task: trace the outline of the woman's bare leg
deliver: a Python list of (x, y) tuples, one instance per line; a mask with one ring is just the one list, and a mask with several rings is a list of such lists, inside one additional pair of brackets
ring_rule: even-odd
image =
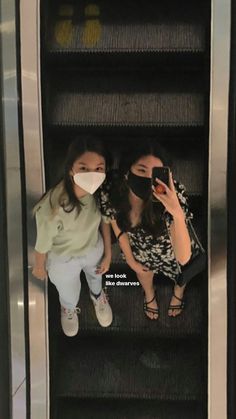
[[(182, 303), (174, 296), (175, 294), (178, 298), (183, 299), (183, 297), (186, 285), (185, 285), (181, 287), (177, 285), (174, 286), (174, 290), (170, 303), (170, 305), (179, 305)], [(182, 309), (169, 309), (168, 311), (168, 315), (171, 317), (175, 317), (181, 313)]]
[[(145, 294), (146, 303), (152, 300), (155, 295), (155, 292), (153, 284), (153, 279), (154, 273), (150, 271), (141, 274), (137, 274), (137, 276), (141, 284)], [(146, 311), (146, 315), (151, 319), (155, 319), (159, 318), (157, 313), (153, 313)], [(153, 309), (157, 309), (158, 307), (156, 300), (155, 298), (148, 306), (149, 307)]]

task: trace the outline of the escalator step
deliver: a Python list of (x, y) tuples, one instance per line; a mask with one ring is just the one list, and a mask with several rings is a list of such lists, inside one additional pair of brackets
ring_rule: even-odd
[[(79, 306), (81, 308), (80, 321), (80, 330), (78, 335), (74, 339), (80, 341), (81, 336), (88, 335), (106, 336), (129, 335), (161, 337), (174, 338), (182, 338), (187, 337), (200, 336), (202, 332), (204, 319), (203, 316), (203, 305), (201, 293), (196, 278), (195, 283), (189, 285), (186, 290), (186, 306), (181, 315), (175, 318), (170, 318), (167, 314), (168, 307), (172, 292), (172, 285), (168, 283), (167, 285), (157, 284), (157, 292), (160, 309), (160, 319), (156, 322), (150, 321), (145, 315), (142, 308), (143, 302), (143, 294), (140, 286), (112, 286), (108, 287), (109, 300), (113, 311), (113, 324), (107, 328), (103, 328), (98, 324), (90, 297), (86, 282), (82, 280), (82, 288)], [(54, 286), (50, 284), (49, 291), (49, 299), (50, 329), (52, 334), (62, 334), (60, 322), (60, 311), (57, 293)], [(125, 281), (137, 282), (136, 278), (130, 273)], [(119, 279), (109, 279), (109, 281), (119, 281)]]
[(71, 338), (61, 337), (58, 341), (57, 365), (56, 370), (57, 376), (55, 386), (57, 397), (70, 397), (91, 399), (95, 398), (118, 399), (126, 398), (133, 399), (152, 399), (163, 401), (173, 400), (188, 401), (200, 401), (203, 395), (202, 368), (200, 345), (200, 341), (178, 341), (166, 340), (162, 341), (139, 339), (141, 340), (103, 337), (100, 339), (92, 337), (75, 340)]
[(158, 75), (154, 70), (145, 74), (136, 72), (124, 72), (120, 73), (102, 72), (93, 73), (88, 71), (87, 73), (71, 72), (59, 72), (59, 77), (53, 76), (49, 108), (49, 125), (56, 126), (133, 126), (181, 127), (183, 126), (192, 127), (204, 126), (204, 97), (200, 80), (197, 80), (197, 76), (177, 75)]
[[(162, 144), (166, 149), (171, 157), (172, 163), (171, 168), (174, 179), (178, 180), (185, 185), (188, 195), (201, 196), (203, 192), (204, 165), (202, 163), (204, 160), (204, 145), (200, 139), (191, 142), (189, 149), (186, 147), (186, 143), (177, 139), (174, 145), (163, 142)], [(55, 156), (54, 148), (53, 146), (51, 152), (48, 158), (49, 162), (48, 167), (48, 186), (55, 185), (57, 180), (61, 179), (63, 172), (64, 162), (69, 143), (69, 140), (60, 143), (57, 138), (55, 141), (55, 145), (57, 149), (57, 153)], [(116, 148), (115, 142), (111, 143), (111, 138), (113, 142), (113, 137), (112, 134), (106, 142), (103, 136), (102, 138), (109, 149), (110, 154), (115, 156), (116, 161), (120, 160), (119, 156), (121, 147), (121, 139), (120, 142), (120, 149)], [(133, 144), (132, 140), (125, 138), (125, 147), (123, 147), (123, 153), (127, 152), (127, 146)], [(135, 144), (138, 142), (143, 142), (147, 139), (144, 135), (143, 137), (137, 137)], [(159, 143), (159, 139), (157, 135), (157, 140)], [(122, 139), (124, 143), (124, 138), (122, 138)]]
[(111, 3), (106, 1), (99, 1), (89, 7), (85, 1), (72, 2), (69, 9), (62, 6), (63, 2), (56, 5), (56, 14), (54, 9), (52, 15), (52, 24), (47, 26), (48, 51), (53, 52), (65, 52), (74, 53), (87, 52), (92, 53), (101, 52), (105, 53), (122, 52), (203, 52), (205, 48), (205, 25), (204, 12), (201, 2), (191, 2), (191, 6), (182, 0), (177, 3), (172, 0), (168, 0), (162, 3), (154, 1), (133, 0), (123, 3), (116, 0)]
[(154, 419), (206, 419), (206, 416), (198, 403), (194, 402), (187, 403), (175, 402), (168, 403), (145, 400), (123, 400), (125, 401), (109, 400), (103, 401), (94, 399), (91, 403), (86, 400), (75, 401), (72, 399), (60, 399), (58, 406), (58, 414), (55, 419), (103, 419)]
[(204, 147), (201, 143), (199, 144), (195, 144), (193, 143), (189, 149), (185, 151), (186, 145), (184, 147), (184, 154), (181, 144), (176, 144), (175, 148), (172, 146), (169, 150), (173, 163), (171, 169), (174, 179), (176, 179), (183, 183), (189, 195), (202, 195), (203, 193), (204, 186), (203, 182), (204, 178)]

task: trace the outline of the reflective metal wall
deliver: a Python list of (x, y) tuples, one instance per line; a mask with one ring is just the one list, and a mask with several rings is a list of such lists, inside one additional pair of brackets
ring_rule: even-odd
[(16, 39), (15, 4), (14, 0), (3, 0), (0, 2), (1, 12), (1, 24), (2, 52), (3, 84), (2, 88), (3, 106), (3, 117), (4, 121), (3, 128), (3, 137), (5, 149), (5, 153), (7, 206), (7, 222), (9, 281), (10, 303), (11, 353), (11, 360), (12, 414), (14, 419), (26, 418), (26, 379), (25, 356), (25, 338), (24, 315), (24, 276), (22, 247), (23, 249), (22, 230), (21, 173), (18, 126), (18, 102), (17, 79), (16, 52)]
[[(11, 399), (10, 395), (11, 391), (10, 378), (10, 335), (9, 312), (9, 300), (8, 277), (8, 263), (7, 240), (7, 229), (6, 200), (5, 151), (4, 137), (3, 120), (3, 108), (2, 97), (1, 95), (0, 106), (0, 253), (1, 257), (0, 268), (0, 340), (1, 343), (0, 348), (0, 397), (0, 417), (11, 417)], [(2, 96), (2, 81), (3, 77), (2, 64), (2, 60), (0, 60), (0, 93)], [(2, 57), (2, 50), (1, 48), (2, 34), (0, 30), (0, 57)], [(1, 24), (1, 11), (0, 13), (0, 26)]]
[(227, 257), (227, 165), (228, 119), (228, 106), (230, 62), (230, 0), (212, 0), (211, 60), (211, 82), (210, 105), (210, 122), (209, 187), (209, 211), (208, 216), (209, 230), (209, 342), (208, 363), (209, 367), (208, 374), (208, 405), (209, 419), (227, 419), (227, 274), (226, 269)]
[(45, 419), (49, 417), (49, 367), (48, 352), (47, 283), (34, 278), (31, 273), (31, 267), (33, 263), (33, 250), (35, 242), (35, 222), (32, 216), (32, 210), (33, 206), (44, 191), (44, 166), (42, 145), (41, 108), (40, 65), (40, 2), (36, 0), (29, 1), (23, 0), (20, 3), (20, 26), (21, 48), (22, 104), (23, 130), (25, 155), (25, 169), (26, 181), (27, 203), (28, 254), (29, 268), (28, 272), (29, 300), (29, 318), (30, 350), (30, 373), (31, 387), (30, 391), (31, 409), (30, 419)]

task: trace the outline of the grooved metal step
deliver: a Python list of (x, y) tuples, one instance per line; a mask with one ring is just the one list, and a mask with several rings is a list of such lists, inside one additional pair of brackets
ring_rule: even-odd
[(202, 380), (200, 341), (162, 341), (154, 339), (150, 340), (140, 339), (141, 340), (104, 337), (99, 340), (89, 336), (76, 342), (71, 338), (63, 338), (58, 341), (58, 346), (60, 353), (58, 357), (56, 391), (57, 397), (66, 397), (86, 399), (119, 399), (123, 398), (136, 399), (145, 399), (161, 401), (201, 401), (205, 390)]
[(73, 419), (77, 418), (86, 419), (137, 419), (207, 419), (206, 414), (197, 402), (186, 402), (185, 403), (177, 402), (161, 403), (156, 401), (138, 400), (111, 400), (104, 401), (95, 399), (90, 403), (86, 400), (81, 400), (75, 401), (69, 398), (59, 400), (57, 408), (58, 408), (58, 413), (57, 417), (51, 419)]
[[(85, 278), (82, 278), (82, 289), (80, 299), (78, 306), (81, 308), (80, 321), (80, 330), (77, 336), (72, 340), (78, 340), (78, 345), (81, 337), (86, 335), (119, 336), (131, 335), (147, 337), (150, 336), (172, 338), (179, 338), (201, 336), (204, 325), (208, 320), (204, 319), (203, 304), (204, 304), (201, 289), (202, 278), (198, 276), (187, 288), (185, 294), (186, 306), (181, 315), (175, 318), (170, 318), (167, 313), (169, 303), (171, 298), (173, 285), (169, 279), (160, 278), (157, 282), (157, 298), (160, 309), (160, 316), (158, 321), (150, 321), (145, 315), (143, 311), (143, 294), (141, 286), (137, 286), (137, 279), (133, 272), (123, 268), (125, 266), (114, 265), (113, 269), (108, 273), (113, 276), (104, 278), (104, 286), (107, 282), (107, 291), (109, 296), (109, 300), (113, 311), (113, 323), (107, 328), (101, 328), (97, 321), (92, 303), (89, 296), (89, 292)], [(63, 334), (60, 323), (60, 311), (57, 293), (53, 285), (50, 284), (49, 291), (50, 328), (51, 334)], [(115, 278), (115, 274), (121, 276)], [(129, 285), (125, 284), (129, 281)]]
[(106, 71), (102, 72), (59, 72), (59, 77), (53, 77), (52, 88), (49, 98), (48, 124), (54, 126), (66, 126), (70, 127), (91, 126), (141, 126), (149, 127), (153, 126), (160, 127), (198, 127), (204, 125), (204, 100), (203, 87), (200, 79), (196, 80), (194, 76), (174, 74), (160, 75), (153, 70), (147, 73), (131, 72), (124, 72), (118, 73)]
[(183, 0), (176, 3), (172, 0), (168, 0), (162, 3), (151, 0), (147, 2), (143, 0), (123, 2), (115, 1), (109, 2), (101, 0), (91, 5), (84, 1), (77, 2), (73, 1), (68, 3), (58, 1), (53, 10), (52, 25), (46, 26), (47, 34), (47, 49), (52, 53), (117, 53), (122, 52), (131, 53), (154, 52), (161, 53), (184, 52), (193, 53), (205, 51), (205, 35), (206, 15), (202, 2), (195, 2), (187, 3)]

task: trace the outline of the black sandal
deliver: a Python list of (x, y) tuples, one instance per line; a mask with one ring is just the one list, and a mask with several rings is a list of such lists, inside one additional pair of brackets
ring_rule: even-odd
[(148, 307), (148, 303), (149, 304), (154, 301), (156, 297), (154, 293), (154, 297), (148, 302), (147, 302), (144, 297), (143, 309), (146, 316), (151, 320), (157, 320), (158, 318), (159, 317), (154, 318), (156, 317), (151, 318), (145, 313), (147, 312), (159, 315), (159, 308), (153, 309), (155, 308)]
[(174, 294), (173, 293), (172, 297), (174, 296), (179, 302), (180, 300), (180, 304), (172, 305), (170, 303), (168, 310), (168, 311), (170, 310), (174, 311), (172, 310), (180, 310), (182, 311), (175, 316), (168, 316), (171, 317), (176, 317), (181, 314), (183, 309), (184, 309), (185, 305), (185, 302), (183, 298), (182, 299), (178, 297)]

